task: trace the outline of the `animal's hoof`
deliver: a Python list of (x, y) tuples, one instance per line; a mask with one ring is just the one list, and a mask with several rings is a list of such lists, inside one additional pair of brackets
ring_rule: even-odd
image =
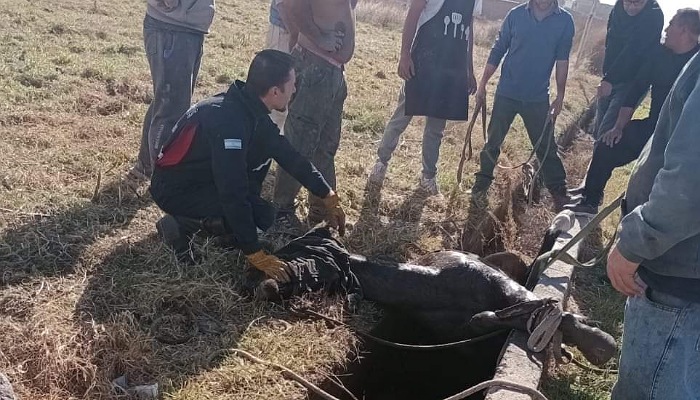
[(615, 355), (617, 351), (616, 343), (613, 337), (607, 333), (597, 328), (592, 327), (582, 322), (576, 315), (569, 313), (564, 313), (560, 326), (564, 343), (576, 346), (588, 361), (594, 365), (599, 366), (603, 365)]

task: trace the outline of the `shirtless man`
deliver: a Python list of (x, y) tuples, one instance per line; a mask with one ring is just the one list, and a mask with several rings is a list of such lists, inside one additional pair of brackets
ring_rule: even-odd
[[(285, 127), (285, 135), (294, 148), (312, 162), (332, 187), (336, 187), (334, 159), (340, 140), (343, 104), (348, 92), (344, 77), (344, 65), (352, 58), (355, 45), (355, 17), (354, 10), (357, 0), (282, 0), (290, 9), (291, 28), (299, 32), (297, 45), (292, 52), (297, 64), (297, 94), (289, 107), (289, 114)], [(301, 186), (295, 179), (282, 170), (278, 168), (273, 200), (279, 209), (274, 229), (280, 232), (298, 233), (301, 226), (295, 214), (295, 199)], [(325, 218), (325, 210), (319, 198), (309, 194), (309, 212), (308, 221), (312, 226)]]

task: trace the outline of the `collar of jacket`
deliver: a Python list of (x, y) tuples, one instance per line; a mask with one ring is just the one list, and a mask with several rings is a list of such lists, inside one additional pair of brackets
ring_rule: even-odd
[(267, 117), (270, 113), (270, 111), (264, 103), (256, 96), (249, 94), (245, 89), (245, 82), (238, 80), (236, 80), (229, 88), (225, 95), (226, 98), (231, 99), (236, 99), (242, 102), (251, 113), (252, 113), (256, 120), (263, 117)]

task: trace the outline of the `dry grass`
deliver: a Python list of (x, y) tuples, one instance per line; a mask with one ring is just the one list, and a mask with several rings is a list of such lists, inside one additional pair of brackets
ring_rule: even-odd
[(387, 28), (393, 28), (402, 27), (407, 9), (407, 3), (403, 0), (364, 0), (358, 2), (356, 9), (357, 20), (361, 22), (372, 24), (376, 26)]
[[(319, 383), (332, 371), (339, 371), (353, 353), (358, 341), (348, 330), (296, 319), (275, 306), (248, 301), (242, 297), (240, 257), (205, 242), (196, 244), (205, 255), (205, 262), (193, 268), (178, 265), (156, 239), (153, 225), (161, 213), (150, 201), (132, 196), (119, 181), (135, 159), (146, 105), (150, 100), (150, 79), (142, 47), (141, 21), (145, 7), (141, 1), (93, 2), (66, 0), (47, 6), (26, 0), (0, 0), (0, 58), (0, 221), (0, 369), (9, 375), (22, 399), (91, 399), (114, 398), (109, 382), (123, 374), (134, 384), (158, 382), (166, 399), (305, 399), (305, 390), (281, 377), (279, 373), (224, 353), (226, 349), (240, 347), (299, 372)], [(395, 9), (382, 10), (378, 3), (360, 1), (359, 22), (357, 56), (346, 68), (350, 95), (346, 103), (341, 148), (337, 163), (342, 200), (354, 228), (344, 241), (352, 251), (405, 259), (439, 249), (457, 247), (469, 197), (456, 185), (455, 172), (466, 124), (452, 122), (446, 131), (439, 168), (439, 180), (446, 199), (423, 199), (415, 190), (420, 170), (420, 143), (422, 124), (419, 118), (409, 127), (390, 165), (388, 178), (380, 195), (365, 189), (366, 180), (385, 121), (393, 110), (400, 83), (395, 74), (401, 33), (394, 28), (404, 17)], [(263, 46), (267, 20), (268, 1), (220, 0), (217, 4), (217, 16), (207, 43), (195, 99), (220, 91), (233, 79), (243, 78), (250, 58)], [(511, 226), (507, 245), (530, 254), (534, 249), (518, 244), (537, 236), (549, 215), (540, 205), (526, 211), (532, 218)], [(357, 316), (345, 316), (337, 300), (321, 298), (309, 300), (321, 312), (348, 319), (354, 326), (371, 327), (378, 314), (368, 303)], [(565, 126), (582, 107), (584, 97), (576, 88), (581, 84), (590, 88), (594, 79), (584, 73), (574, 73), (560, 126)], [(520, 120), (504, 146), (504, 157), (513, 163), (530, 153)], [(184, 344), (167, 345), (157, 339), (169, 331), (194, 336)], [(483, 66), (493, 28), (489, 26), (482, 46), (476, 49), (475, 66)], [(467, 162), (465, 188), (471, 184), (477, 163)]]

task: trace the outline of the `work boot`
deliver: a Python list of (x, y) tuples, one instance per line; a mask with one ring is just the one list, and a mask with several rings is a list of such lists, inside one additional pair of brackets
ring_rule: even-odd
[(149, 195), (148, 189), (150, 177), (146, 175), (138, 169), (134, 167), (127, 173), (123, 180), (123, 183), (130, 192), (134, 194), (138, 197), (147, 196)]
[(472, 207), (475, 207), (480, 209), (484, 209), (488, 207), (488, 191), (490, 186), (490, 182), (487, 182), (478, 178), (475, 183), (468, 193), (471, 193), (470, 203)]
[(585, 197), (582, 197), (578, 202), (565, 206), (565, 208), (574, 212), (578, 214), (582, 214), (597, 215), (599, 206), (596, 202), (592, 201)]
[(370, 183), (378, 185), (382, 184), (385, 178), (387, 170), (387, 164), (381, 161), (382, 160), (377, 160), (370, 173), (368, 179)]
[(558, 213), (563, 210), (565, 206), (571, 203), (571, 199), (569, 195), (565, 186), (558, 187), (552, 188), (549, 189), (552, 199), (554, 212)]
[(187, 235), (184, 229), (174, 216), (167, 214), (155, 223), (158, 235), (166, 246), (173, 250), (178, 260), (188, 265), (196, 264), (198, 260), (191, 251), (190, 246), (191, 235)]
[(426, 176), (421, 176), (419, 185), (420, 189), (424, 191), (427, 195), (431, 196), (435, 196), (440, 195), (440, 191), (435, 177), (430, 178), (424, 177)]

